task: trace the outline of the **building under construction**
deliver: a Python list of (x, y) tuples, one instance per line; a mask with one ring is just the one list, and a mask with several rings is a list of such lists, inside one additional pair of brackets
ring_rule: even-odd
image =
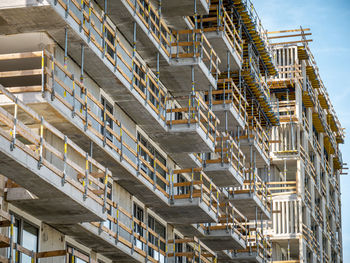
[(342, 263), (340, 176), (344, 165), (338, 145), (344, 142), (344, 132), (339, 122), (308, 44), (309, 28), (271, 32), (265, 31), (251, 1), (244, 0), (0, 0), (0, 7), (0, 233), (0, 262), (79, 263), (143, 262), (176, 263), (215, 263), (219, 262), (266, 263)]

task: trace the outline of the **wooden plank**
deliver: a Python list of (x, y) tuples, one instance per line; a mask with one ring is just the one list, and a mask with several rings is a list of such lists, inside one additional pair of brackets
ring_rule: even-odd
[(303, 29), (298, 29), (288, 30), (272, 31), (266, 33), (268, 34), (273, 34), (282, 33), (297, 32), (301, 32), (310, 31), (310, 28), (307, 28)]
[(294, 41), (284, 42), (274, 43), (270, 43), (270, 45), (279, 45), (290, 44), (303, 43), (307, 42), (311, 42), (313, 41), (311, 38), (310, 40), (306, 40)]
[(22, 70), (10, 71), (0, 72), (0, 78), (11, 77), (19, 77), (26, 76), (37, 75), (41, 75), (42, 73), (42, 69), (32, 69), (28, 70)]

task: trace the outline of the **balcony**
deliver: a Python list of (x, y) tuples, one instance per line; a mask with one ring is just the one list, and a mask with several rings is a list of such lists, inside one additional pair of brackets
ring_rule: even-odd
[[(77, 80), (71, 72), (61, 64), (47, 51), (42, 52), (20, 53), (5, 56), (11, 61), (20, 62), (30, 66), (30, 70), (9, 71), (2, 73), (1, 77), (6, 77), (7, 90), (17, 94), (28, 105), (37, 112), (42, 115), (45, 120), (66, 135), (80, 147), (93, 155), (96, 160), (110, 168), (115, 180), (132, 193), (141, 196), (146, 203), (154, 205), (168, 204), (169, 181), (167, 168), (150, 152), (144, 146), (135, 135), (135, 131), (130, 130), (113, 115), (90, 90), (91, 86)], [(2, 104), (12, 104), (14, 103), (3, 97)], [(25, 83), (19, 76), (27, 74), (28, 79)], [(39, 62), (39, 69), (36, 64), (35, 60)], [(40, 60), (44, 64), (40, 67)], [(53, 71), (49, 66), (54, 67)], [(31, 83), (27, 81), (33, 79)]]
[[(12, 193), (12, 203), (25, 211), (50, 224), (59, 224), (63, 222), (70, 224), (95, 220), (99, 221), (106, 219), (105, 209), (106, 205), (103, 196), (111, 190), (105, 185), (111, 179), (111, 175), (107, 168), (91, 157), (70, 139), (52, 126), (30, 108), (0, 85), (1, 94), (12, 104), (2, 105), (0, 109), (1, 121), (0, 135), (1, 145), (2, 174), (31, 192), (31, 194), (24, 195)], [(106, 183), (101, 183), (96, 177), (104, 177)]]
[[(163, 119), (165, 114), (164, 107), (165, 97), (167, 92), (136, 52), (132, 52), (132, 47), (128, 46), (108, 16), (95, 4), (86, 0), (82, 2), (71, 1), (61, 0), (63, 1), (52, 1), (52, 4), (44, 4), (32, 6), (34, 10), (24, 23), (19, 22), (14, 25), (10, 24), (3, 30), (8, 34), (14, 34), (26, 32), (33, 32), (33, 26), (27, 27), (28, 24), (36, 24), (36, 17), (47, 17), (44, 23), (37, 23), (37, 31), (46, 31), (60, 46), (65, 47), (65, 33), (62, 29), (68, 27), (67, 34), (68, 38), (66, 44), (69, 56), (79, 63), (90, 76), (133, 118), (143, 126), (147, 127), (150, 132), (164, 131)], [(13, 17), (6, 14), (12, 10), (7, 7), (1, 10), (4, 20)], [(82, 59), (82, 51), (77, 42), (86, 44), (84, 59)], [(16, 8), (16, 12), (21, 16), (22, 12), (26, 12), (26, 8)], [(41, 43), (45, 45), (54, 43)], [(29, 41), (36, 41), (35, 38)]]
[(244, 249), (232, 250), (228, 250), (224, 251), (225, 256), (230, 258), (229, 262), (244, 262), (255, 263), (270, 262), (272, 254), (272, 245), (268, 237), (263, 234), (256, 224), (248, 223), (246, 227), (249, 229), (247, 243), (247, 247)]
[(269, 149), (269, 137), (267, 133), (254, 116), (250, 121), (249, 129), (244, 130), (241, 134), (239, 138), (239, 142), (241, 149), (243, 153), (247, 158), (247, 162), (254, 166), (258, 168), (262, 168), (270, 164)]
[[(106, 201), (106, 214), (107, 216), (105, 221), (78, 223), (73, 225), (61, 223), (53, 226), (62, 232), (69, 235), (82, 244), (91, 248), (96, 252), (101, 254), (113, 260), (122, 260), (136, 262), (142, 262), (146, 260), (153, 262), (164, 262), (166, 255), (165, 248), (166, 244), (166, 240), (143, 223), (136, 219), (135, 217), (119, 204), (111, 200), (107, 194)], [(32, 215), (34, 211), (27, 211)], [(151, 248), (153, 253), (149, 254)], [(80, 259), (85, 260), (85, 258), (80, 257)], [(74, 255), (78, 257), (79, 253)], [(10, 190), (15, 188), (8, 188)]]
[[(172, 48), (171, 55), (171, 59), (170, 63), (172, 67), (169, 70), (173, 72), (174, 76), (177, 81), (183, 81), (183, 83), (179, 83), (180, 87), (184, 87), (188, 86), (190, 76), (193, 83), (195, 80), (196, 90), (203, 91), (208, 90), (209, 84), (216, 89), (216, 80), (220, 74), (219, 65), (221, 61), (216, 52), (205, 36), (201, 29), (187, 29), (183, 30), (173, 31), (174, 36), (174, 40), (171, 44)], [(185, 92), (187, 91), (173, 90), (175, 88), (171, 88), (171, 91), (176, 94)], [(190, 66), (193, 68), (191, 77), (189, 74), (191, 72), (188, 67), (180, 67), (183, 66)], [(172, 87), (171, 82), (167, 86)]]
[(216, 148), (214, 153), (207, 154), (203, 155), (203, 169), (206, 174), (211, 178), (216, 185), (220, 187), (235, 186), (243, 186), (243, 173), (245, 165), (245, 157), (239, 147), (236, 141), (230, 136), (226, 136), (222, 135), (222, 136), (216, 138), (217, 144)]
[(213, 47), (221, 61), (220, 68), (221, 71), (231, 70), (236, 71), (240, 70), (242, 66), (243, 48), (243, 42), (241, 37), (233, 21), (223, 5), (220, 6), (212, 3), (211, 8), (209, 15), (205, 15), (204, 17), (197, 16), (192, 18), (193, 28), (197, 23), (197, 28), (202, 28), (205, 35)]
[(168, 134), (157, 139), (165, 148), (169, 153), (188, 153), (213, 152), (216, 144), (216, 138), (219, 134), (217, 127), (220, 122), (212, 111), (211, 111), (198, 93), (188, 96), (188, 107), (184, 107), (174, 101), (170, 102), (170, 105), (167, 109), (167, 116)]
[(186, 169), (174, 170), (171, 176), (170, 195), (170, 207), (160, 207), (154, 209), (157, 213), (169, 222), (179, 227), (182, 225), (191, 224), (213, 222), (217, 222), (219, 214), (219, 200), (223, 194), (222, 192), (200, 168), (196, 168), (192, 169)]
[[(203, 90), (208, 88), (208, 85), (216, 86), (215, 76), (218, 74), (218, 65), (220, 62), (208, 41), (200, 30), (183, 30), (171, 32), (165, 20), (161, 17), (159, 13), (150, 1), (146, 0), (120, 0), (118, 1), (111, 1), (108, 6), (111, 21), (117, 24), (119, 29), (130, 43), (137, 41), (137, 51), (148, 63), (154, 69), (158, 68), (161, 64), (161, 71), (160, 75), (162, 81), (173, 95), (179, 95), (190, 92), (190, 83), (193, 82), (190, 68), (193, 66), (197, 90)], [(134, 28), (132, 27), (134, 20), (139, 26)], [(160, 55), (159, 61), (157, 58), (158, 51)]]
[[(195, 4), (195, 0), (182, 0), (174, 2), (175, 1), (169, 0), (165, 0), (161, 2), (162, 16), (168, 20), (166, 21), (172, 21), (180, 18), (178, 17), (189, 16), (194, 15), (195, 13), (204, 15), (209, 13), (210, 4), (210, 0), (202, 0), (196, 1), (196, 13), (194, 9)], [(158, 6), (158, 1), (154, 0), (151, 0), (153, 6)], [(179, 20), (175, 20), (174, 23), (177, 21)]]
[(169, 263), (184, 262), (191, 262), (198, 263), (203, 262), (210, 263), (214, 263), (217, 261), (216, 254), (197, 238), (195, 237), (190, 237), (188, 238), (184, 238), (180, 239), (180, 238), (167, 241), (169, 245), (168, 246), (167, 252), (168, 259), (167, 257)]
[(186, 236), (196, 236), (202, 240), (208, 247), (216, 252), (220, 252), (224, 249), (240, 249), (245, 248), (246, 244), (247, 235), (248, 231), (245, 225), (247, 221), (246, 217), (243, 215), (233, 206), (228, 202), (224, 201), (220, 202), (219, 209), (219, 218), (218, 223), (204, 223), (188, 225), (176, 225), (176, 229)]
[(246, 99), (243, 95), (244, 93), (242, 88), (239, 89), (234, 82), (233, 79), (226, 75), (225, 77), (218, 79), (218, 90), (212, 91), (210, 95), (209, 92), (205, 92), (206, 103), (211, 106), (212, 110), (219, 119), (223, 121), (217, 126), (220, 131), (225, 131), (243, 129), (247, 126), (247, 113), (245, 107)]
[(220, 212), (219, 223), (215, 224), (207, 223), (198, 225), (197, 227), (201, 234), (201, 240), (209, 247), (213, 250), (218, 252), (224, 250), (238, 249), (242, 249), (246, 248), (246, 244), (248, 231), (246, 227), (247, 220), (245, 216), (240, 213), (234, 206), (227, 202), (222, 202), (224, 203), (220, 203)]
[[(44, 119), (68, 136), (78, 145), (93, 155), (95, 159), (108, 167), (114, 175), (113, 179), (117, 180), (119, 184), (152, 208), (163, 208), (170, 211), (174, 210), (174, 205), (178, 211), (182, 201), (177, 201), (169, 206), (171, 189), (171, 185), (170, 173), (167, 168), (138, 138), (133, 135), (135, 131), (131, 131), (110, 112), (105, 107), (88, 89), (88, 86), (73, 78), (70, 72), (55, 60), (51, 61), (45, 56), (39, 56), (39, 61), (55, 63), (56, 67), (55, 76), (46, 68), (38, 70), (45, 73), (40, 75), (39, 82), (31, 83), (32, 86), (6, 87), (11, 91), (24, 98), (25, 102), (38, 112), (44, 115)], [(184, 128), (176, 131), (185, 133), (194, 129), (203, 133), (202, 137), (214, 145), (216, 133), (205, 134), (208, 128), (204, 126), (207, 119), (203, 112), (197, 110), (198, 115), (193, 116), (191, 111), (190, 126), (186, 124)], [(11, 102), (0, 96), (2, 105), (13, 105), (13, 101)], [(210, 222), (213, 217), (212, 210), (204, 210), (209, 214)], [(165, 217), (171, 220), (174, 215), (165, 213)], [(208, 110), (207, 106), (202, 101), (198, 107), (204, 107)], [(197, 206), (204, 207), (203, 202), (199, 202)], [(184, 209), (188, 209), (186, 201), (184, 201)], [(214, 118), (212, 113), (209, 113), (209, 118)], [(211, 122), (209, 129), (215, 128)], [(208, 194), (210, 200), (213, 194)], [(194, 107), (189, 108), (194, 112)], [(93, 142), (93, 148), (89, 142)], [(199, 103), (192, 102), (197, 106)], [(180, 140), (182, 136), (176, 138)], [(175, 122), (174, 126), (179, 125)]]
[(271, 200), (270, 193), (267, 186), (265, 182), (261, 180), (259, 176), (256, 173), (247, 171), (245, 175), (244, 186), (231, 188), (230, 192), (229, 200), (238, 210), (243, 211), (248, 220), (266, 220), (270, 219), (271, 215)]

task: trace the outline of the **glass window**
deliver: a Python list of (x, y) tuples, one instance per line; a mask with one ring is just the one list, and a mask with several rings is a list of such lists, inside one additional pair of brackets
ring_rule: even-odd
[[(142, 158), (146, 161), (147, 161), (149, 165), (157, 171), (159, 176), (160, 175), (166, 179), (166, 172), (159, 163), (161, 163), (165, 168), (166, 166), (166, 158), (163, 157), (152, 145), (152, 144), (139, 133), (138, 134), (138, 138), (139, 142), (145, 147), (139, 147), (139, 153)], [(144, 163), (142, 161), (140, 166), (143, 171), (144, 172), (152, 179), (154, 178), (154, 174), (153, 169), (149, 169), (149, 167)], [(166, 186), (164, 182), (159, 178), (157, 176), (156, 180), (156, 184), (163, 188), (165, 190), (166, 190)], [(158, 161), (154, 162), (154, 158)]]
[[(148, 238), (150, 243), (157, 247), (159, 246), (160, 251), (165, 251), (165, 247), (166, 245), (162, 240), (161, 242), (160, 238), (165, 239), (166, 233), (166, 227), (164, 226), (158, 221), (153, 217), (149, 215), (148, 218), (148, 227), (152, 230), (154, 230), (148, 233)], [(154, 258), (155, 259), (161, 261), (159, 262), (164, 262), (165, 260), (163, 255), (161, 254), (156, 250), (149, 246), (148, 250), (148, 254)]]
[[(14, 242), (18, 244), (31, 251), (38, 252), (38, 243), (39, 229), (33, 225), (16, 215), (15, 214), (14, 227), (14, 234), (13, 239), (14, 237)], [(23, 263), (31, 263), (31, 257), (22, 253), (18, 253), (18, 262)], [(13, 256), (15, 257), (15, 249), (13, 252)]]
[[(106, 99), (102, 97), (101, 100), (101, 102), (104, 108), (105, 109), (101, 110), (101, 121), (106, 123), (106, 127), (107, 125), (112, 131), (113, 129), (113, 122), (111, 117), (106, 113), (106, 117), (105, 115), (105, 110), (112, 114), (113, 116), (113, 107)], [(106, 138), (110, 140), (111, 141), (113, 141), (113, 136), (111, 132), (107, 130), (106, 133)], [(101, 132), (103, 135), (105, 131), (103, 126), (101, 126)], [(105, 119), (106, 118), (106, 121)]]
[[(84, 253), (81, 251), (76, 249), (69, 246), (68, 245), (69, 257), (69, 263), (88, 263), (89, 256)], [(73, 256), (74, 254), (74, 262), (73, 259), (72, 254)], [(84, 260), (85, 259), (87, 260)]]
[[(134, 203), (133, 215), (135, 219), (136, 219), (141, 222), (144, 222), (144, 211), (141, 207)], [(143, 227), (139, 224), (135, 223), (134, 226), (134, 232), (141, 236), (142, 237), (144, 237), (144, 231)], [(134, 239), (134, 243), (136, 246), (137, 247), (143, 250), (144, 250), (144, 244), (138, 239)]]
[[(25, 221), (23, 221), (22, 241), (22, 243), (21, 241), (23, 247), (32, 251), (37, 251), (38, 241), (38, 229)], [(23, 254), (22, 257), (22, 261), (20, 262), (27, 263), (31, 263), (31, 257), (28, 256)]]
[[(112, 195), (112, 184), (108, 182), (107, 187), (110, 191), (111, 192), (107, 192), (107, 199), (112, 200), (113, 200)], [(108, 229), (112, 229), (112, 223), (108, 218), (107, 220), (103, 222), (103, 226), (107, 227)], [(110, 209), (106, 212), (110, 215), (112, 215), (112, 206), (110, 206)], [(100, 178), (101, 183), (103, 183), (104, 178)]]

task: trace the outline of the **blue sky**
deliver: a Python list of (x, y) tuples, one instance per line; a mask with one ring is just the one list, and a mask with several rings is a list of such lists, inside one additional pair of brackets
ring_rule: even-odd
[[(320, 70), (321, 77), (326, 87), (339, 118), (342, 124), (349, 136), (346, 140), (345, 144), (341, 146), (343, 153), (343, 159), (350, 167), (350, 57), (350, 0), (334, 0), (330, 1), (320, 0), (253, 0), (254, 5), (260, 17), (265, 28), (270, 31), (289, 29), (294, 29), (300, 26), (311, 28), (313, 42), (310, 43), (310, 47), (314, 55)], [(342, 199), (343, 248), (344, 254), (344, 262), (350, 262), (350, 174), (348, 175), (342, 175), (341, 181)]]

